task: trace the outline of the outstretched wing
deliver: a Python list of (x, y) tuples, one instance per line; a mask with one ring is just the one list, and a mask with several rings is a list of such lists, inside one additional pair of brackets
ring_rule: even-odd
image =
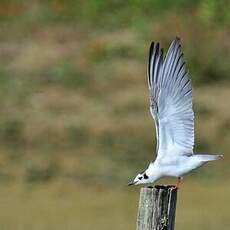
[(184, 61), (179, 38), (176, 38), (171, 44), (165, 58), (163, 56), (163, 49), (160, 49), (159, 43), (152, 43), (150, 47), (148, 69), (148, 84), (150, 92), (150, 111), (155, 121), (157, 140), (157, 152), (158, 156), (173, 154), (190, 155), (193, 153), (194, 137), (194, 116), (192, 106), (192, 92), (191, 81), (189, 80)]

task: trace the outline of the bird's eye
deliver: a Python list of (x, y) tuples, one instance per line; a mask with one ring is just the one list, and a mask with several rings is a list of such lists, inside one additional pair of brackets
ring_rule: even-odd
[(143, 179), (141, 178), (143, 177), (138, 177), (139, 180)]
[(143, 179), (148, 179), (149, 178), (145, 172), (143, 176), (145, 178)]

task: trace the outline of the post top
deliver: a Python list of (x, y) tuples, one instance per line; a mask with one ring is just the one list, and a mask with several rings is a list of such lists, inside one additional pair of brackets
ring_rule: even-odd
[(171, 191), (169, 192), (175, 191), (176, 193), (177, 189), (173, 189), (175, 190), (171, 189), (175, 187), (174, 185), (156, 185), (154, 186), (150, 186), (142, 187), (142, 189), (147, 190), (151, 191), (149, 190), (155, 190), (160, 191), (158, 190)]

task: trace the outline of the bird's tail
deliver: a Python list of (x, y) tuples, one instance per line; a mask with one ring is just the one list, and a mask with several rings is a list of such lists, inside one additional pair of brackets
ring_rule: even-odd
[(205, 162), (218, 160), (223, 159), (223, 155), (218, 155), (204, 154), (198, 154), (196, 155), (195, 155), (199, 160)]

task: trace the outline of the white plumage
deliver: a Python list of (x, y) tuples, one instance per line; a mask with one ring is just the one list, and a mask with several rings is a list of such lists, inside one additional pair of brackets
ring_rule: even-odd
[(209, 155), (205, 154), (193, 155), (194, 138), (194, 113), (192, 107), (192, 87), (191, 82), (188, 77), (188, 73), (184, 61), (179, 38), (176, 38), (171, 44), (165, 57), (163, 55), (163, 49), (161, 49), (159, 43), (152, 42), (149, 52), (149, 58), (147, 70), (150, 101), (150, 110), (155, 122), (157, 141), (157, 145), (156, 150), (157, 156), (154, 162), (151, 162), (145, 171), (137, 175), (130, 185), (135, 184), (140, 184), (153, 182), (163, 176), (172, 176), (180, 178), (185, 174), (205, 163), (205, 162), (219, 159), (222, 155)]

